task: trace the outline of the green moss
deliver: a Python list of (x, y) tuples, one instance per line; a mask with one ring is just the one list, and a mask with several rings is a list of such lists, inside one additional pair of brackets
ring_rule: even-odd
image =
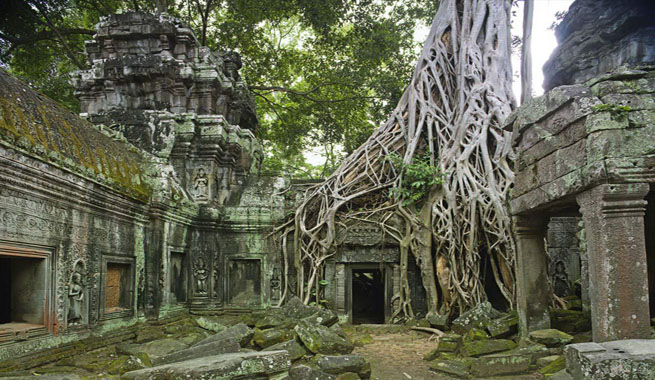
[(145, 157), (127, 144), (116, 141), (97, 130), (94, 126), (63, 108), (53, 101), (37, 93), (24, 84), (12, 78), (4, 72), (0, 72), (0, 143), (57, 166), (73, 172), (106, 186), (111, 187), (129, 197), (146, 202), (150, 198), (153, 186), (145, 177), (146, 168), (149, 164)]
[(599, 104), (594, 106), (593, 105), (592, 110), (595, 112), (603, 112), (607, 111), (616, 116), (619, 116), (623, 114), (632, 110), (631, 106), (626, 106), (614, 104)]

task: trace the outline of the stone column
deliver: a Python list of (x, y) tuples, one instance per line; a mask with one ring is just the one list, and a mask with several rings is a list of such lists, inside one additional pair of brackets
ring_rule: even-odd
[(517, 298), (521, 336), (527, 336), (529, 332), (537, 330), (550, 328), (549, 306), (550, 302), (550, 294), (547, 275), (547, 259), (545, 246), (546, 218), (540, 215), (533, 216), (515, 216), (513, 220), (516, 233), (517, 247)]
[(599, 342), (622, 339), (649, 338), (650, 329), (647, 263), (644, 232), (645, 198), (649, 190), (649, 185), (645, 183), (633, 184), (605, 184), (597, 186), (576, 196), (583, 218), (586, 232), (589, 278), (589, 289), (591, 305), (593, 340)]

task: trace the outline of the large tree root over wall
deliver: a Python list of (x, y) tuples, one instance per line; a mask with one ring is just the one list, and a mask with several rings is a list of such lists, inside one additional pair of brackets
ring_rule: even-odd
[[(293, 238), (298, 295), (307, 303), (317, 298), (325, 261), (336, 252), (340, 237), (338, 233), (354, 223), (374, 223), (398, 241), (401, 252), (401, 291), (395, 295), (396, 316), (413, 317), (407, 271), (409, 255), (413, 255), (420, 269), (430, 313), (454, 308), (465, 310), (486, 299), (483, 274), (483, 255), (488, 255), (496, 284), (511, 306), (514, 299), (514, 248), (507, 205), (507, 199), (513, 178), (510, 162), (512, 152), (509, 132), (502, 131), (501, 124), (512, 109), (509, 18), (510, 0), (442, 0), (408, 88), (390, 118), (325, 181), (307, 190), (292, 220), (278, 229), (282, 243)], [(429, 155), (431, 163), (444, 173), (443, 184), (433, 186), (421, 201), (409, 204), (393, 196), (389, 190), (403, 185), (404, 170), (387, 158), (396, 153), (407, 166), (419, 156)]]

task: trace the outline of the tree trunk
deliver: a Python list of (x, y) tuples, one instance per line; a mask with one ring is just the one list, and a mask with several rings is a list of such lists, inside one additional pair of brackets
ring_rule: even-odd
[[(337, 249), (337, 222), (378, 223), (384, 231), (390, 231), (400, 245), (402, 272), (406, 271), (405, 260), (409, 250), (417, 259), (428, 298), (428, 309), (435, 312), (438, 306), (437, 275), (447, 306), (465, 310), (486, 299), (480, 260), (480, 251), (485, 248), (498, 265), (494, 273), (504, 295), (512, 304), (514, 296), (513, 290), (514, 246), (507, 202), (513, 179), (510, 158), (512, 154), (510, 133), (503, 130), (503, 122), (512, 110), (509, 16), (511, 0), (442, 0), (410, 83), (391, 116), (366, 142), (351, 154), (329, 178), (309, 189), (296, 210), (295, 223), (297, 264), (311, 266), (324, 261), (325, 255)], [(410, 163), (415, 155), (426, 153), (445, 176), (443, 184), (434, 191), (420, 210), (405, 210), (404, 227), (390, 226), (388, 215), (397, 215), (403, 208), (402, 201), (389, 196), (389, 189), (403, 186), (403, 173), (386, 158), (392, 153), (400, 155), (405, 163)], [(400, 307), (408, 313), (409, 292), (402, 284), (400, 298), (404, 303)], [(315, 279), (300, 274), (299, 280), (306, 283)], [(440, 269), (435, 273), (435, 259)], [(401, 279), (406, 279), (406, 273), (401, 273)]]

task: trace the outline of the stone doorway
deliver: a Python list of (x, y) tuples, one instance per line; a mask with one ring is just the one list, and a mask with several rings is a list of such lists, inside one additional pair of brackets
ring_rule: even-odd
[(51, 307), (52, 295), (52, 282), (50, 264), (51, 252), (35, 248), (7, 245), (0, 243), (0, 343), (17, 339), (24, 339), (25, 334), (32, 336), (44, 334), (52, 329), (53, 312)]
[(187, 298), (187, 263), (185, 254), (182, 252), (170, 252), (169, 275), (169, 284), (170, 304), (182, 304), (186, 302)]
[(382, 324), (387, 321), (389, 314), (389, 304), (388, 299), (390, 292), (390, 286), (391, 274), (389, 269), (384, 266), (377, 265), (353, 264), (348, 267), (347, 273), (348, 297), (347, 308), (350, 321), (353, 324)]

